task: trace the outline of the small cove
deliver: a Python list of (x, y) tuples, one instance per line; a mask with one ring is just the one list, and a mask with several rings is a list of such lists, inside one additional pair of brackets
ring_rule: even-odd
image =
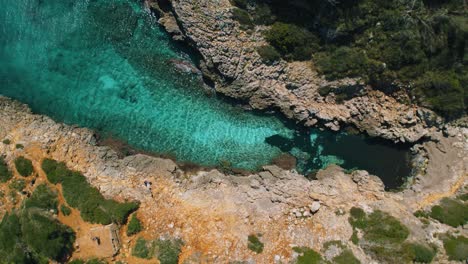
[(173, 45), (167, 35), (158, 26), (155, 21), (142, 7), (140, 1), (124, 0), (97, 0), (91, 1), (59, 0), (0, 0), (4, 8), (0, 12), (0, 94), (16, 99), (29, 105), (34, 112), (50, 116), (57, 121), (91, 128), (104, 134), (108, 134), (142, 150), (170, 154), (182, 161), (189, 161), (205, 166), (217, 166), (222, 160), (231, 163), (233, 167), (252, 170), (269, 163), (281, 153), (289, 153), (297, 158), (299, 171), (306, 173), (322, 168), (331, 163), (338, 163), (346, 169), (365, 169), (381, 177), (388, 188), (396, 188), (410, 172), (408, 149), (358, 135), (297, 128), (278, 117), (248, 112), (215, 97), (206, 95), (199, 76), (180, 72), (174, 66), (174, 61), (187, 61), (191, 58)]

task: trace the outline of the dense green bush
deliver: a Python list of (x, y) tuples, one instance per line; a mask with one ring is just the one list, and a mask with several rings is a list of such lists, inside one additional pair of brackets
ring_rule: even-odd
[(298, 253), (299, 253), (296, 264), (320, 264), (324, 261), (323, 260), (320, 254), (313, 250), (309, 248), (305, 247), (294, 247), (293, 250)]
[(242, 29), (250, 29), (254, 27), (253, 21), (252, 20), (248, 12), (245, 10), (239, 8), (235, 8), (232, 10), (233, 18), (234, 19), (240, 23)]
[(411, 249), (414, 253), (414, 262), (421, 263), (431, 263), (436, 253), (434, 249), (430, 247), (420, 244), (410, 244), (411, 248)]
[(33, 166), (31, 160), (27, 159), (23, 157), (19, 157), (14, 160), (14, 163), (19, 174), (24, 177), (30, 176), (33, 172)]
[(113, 222), (120, 224), (124, 224), (127, 220), (128, 215), (138, 208), (138, 204), (134, 202), (119, 203), (111, 199), (105, 199), (99, 191), (99, 190), (90, 185), (82, 174), (66, 169), (65, 165), (52, 160), (44, 160), (42, 166), (49, 180), (53, 183), (62, 183), (63, 196), (69, 205), (79, 210), (83, 219), (88, 222), (103, 224), (109, 224)]
[(359, 264), (361, 263), (354, 255), (351, 250), (348, 249), (344, 249), (340, 254), (333, 258), (333, 263), (338, 264)]
[(453, 237), (454, 236), (449, 236), (443, 240), (444, 248), (450, 260), (462, 261), (466, 261), (468, 258), (468, 238), (467, 238), (463, 236)]
[(276, 50), (275, 48), (269, 45), (264, 45), (266, 46), (261, 46), (257, 48), (257, 53), (259, 54), (263, 61), (269, 64), (270, 64), (279, 60), (280, 60), (281, 56)]
[(157, 255), (160, 264), (177, 264), (179, 261), (179, 257), (183, 243), (180, 239), (170, 239), (164, 240), (160, 239), (155, 242)]
[(314, 49), (316, 49), (318, 40), (316, 38), (312, 33), (305, 29), (299, 27), (293, 24), (289, 24), (280, 22), (275, 22), (271, 27), (265, 34), (266, 40), (279, 52), (287, 59), (298, 60), (306, 60), (310, 58)]
[(38, 185), (32, 194), (30, 198), (25, 201), (25, 208), (38, 208), (46, 210), (52, 210), (56, 212), (57, 212), (57, 205), (58, 203), (57, 198), (57, 194), (53, 191), (45, 184), (40, 184), (42, 185)]
[(130, 236), (138, 233), (142, 230), (142, 226), (140, 220), (136, 217), (135, 213), (131, 218), (128, 224), (127, 229), (127, 236)]
[(230, 0), (230, 3), (235, 6), (243, 9), (247, 8), (247, 4), (248, 4), (247, 0)]
[(64, 216), (69, 216), (72, 212), (72, 210), (67, 206), (62, 204), (60, 208), (60, 210)]
[(24, 145), (20, 144), (16, 144), (15, 147), (17, 149), (24, 149)]
[(4, 158), (0, 156), (0, 183), (4, 183), (11, 179), (13, 175), (12, 174), (8, 167), (8, 166), (4, 160)]
[(264, 245), (259, 239), (256, 235), (249, 235), (248, 238), (248, 248), (253, 251), (259, 254), (263, 252)]
[(445, 224), (455, 227), (462, 226), (468, 222), (468, 206), (464, 202), (448, 198), (441, 199), (440, 205), (433, 206), (431, 210), (430, 217), (435, 219)]
[(11, 141), (10, 139), (5, 139), (1, 142), (4, 142), (2, 143), (8, 145), (12, 142)]

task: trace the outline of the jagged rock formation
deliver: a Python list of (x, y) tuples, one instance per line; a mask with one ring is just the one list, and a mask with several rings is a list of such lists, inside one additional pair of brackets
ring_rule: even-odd
[[(280, 111), (287, 117), (307, 126), (319, 124), (336, 131), (344, 125), (351, 125), (372, 136), (380, 137), (398, 142), (416, 142), (434, 130), (441, 124), (441, 120), (430, 110), (404, 103), (379, 91), (375, 91), (363, 85), (356, 79), (345, 79), (333, 82), (327, 81), (315, 71), (312, 62), (287, 62), (283, 61), (270, 65), (265, 64), (256, 52), (256, 48), (266, 43), (262, 35), (263, 27), (258, 26), (252, 31), (244, 31), (231, 15), (233, 7), (228, 0), (208, 0), (168, 1), (148, 0), (147, 4), (153, 8), (160, 17), (159, 21), (176, 40), (186, 41), (198, 51), (203, 59), (201, 69), (207, 78), (213, 80), (217, 91), (231, 97), (245, 101), (254, 109), (272, 109)], [(364, 86), (360, 95), (342, 103), (337, 103), (333, 94), (324, 97), (319, 95), (318, 90), (322, 87), (340, 87), (353, 85)]]

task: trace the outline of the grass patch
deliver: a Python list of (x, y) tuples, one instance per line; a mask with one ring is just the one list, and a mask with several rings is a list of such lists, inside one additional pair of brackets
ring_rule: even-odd
[(414, 257), (413, 260), (414, 262), (423, 263), (431, 263), (433, 259), (436, 254), (436, 252), (433, 248), (420, 244), (410, 244), (411, 248), (411, 249), (414, 253)]
[(137, 218), (135, 214), (133, 214), (128, 224), (127, 229), (127, 236), (131, 236), (138, 233), (142, 230), (142, 226), (140, 220)]
[(33, 166), (31, 160), (27, 159), (23, 157), (19, 157), (14, 160), (14, 163), (17, 171), (21, 176), (26, 177), (30, 176), (33, 172), (34, 171)]
[(0, 182), (3, 183), (4, 183), (11, 179), (13, 176), (6, 163), (3, 157), (0, 156)]
[(19, 192), (23, 191), (26, 186), (26, 182), (22, 179), (16, 179), (9, 184), (9, 188), (12, 190), (18, 191)]
[(359, 264), (361, 263), (354, 255), (351, 250), (347, 249), (344, 249), (339, 255), (333, 258), (333, 263), (338, 264)]
[(144, 259), (151, 259), (153, 256), (154, 252), (154, 248), (152, 248), (152, 246), (150, 242), (146, 240), (141, 237), (139, 237), (136, 242), (134, 247), (132, 250), (132, 256), (133, 256)]
[(91, 186), (83, 175), (78, 172), (67, 170), (64, 164), (51, 160), (44, 160), (42, 167), (46, 174), (48, 179), (53, 183), (62, 183), (63, 195), (65, 199), (70, 206), (79, 210), (83, 219), (88, 222), (103, 224), (105, 225), (114, 222), (120, 224), (125, 224), (129, 215), (134, 211), (138, 209), (138, 203), (134, 202), (130, 202), (120, 203), (111, 199), (105, 199), (99, 191), (99, 190)]
[(448, 236), (447, 238), (443, 239), (444, 248), (446, 252), (446, 253), (449, 257), (449, 260), (462, 261), (466, 261), (468, 258), (468, 238), (467, 238), (463, 236), (454, 237), (452, 236)]
[(443, 198), (440, 203), (440, 205), (433, 206), (430, 213), (430, 217), (435, 219), (442, 223), (455, 227), (462, 226), (468, 222), (468, 207), (464, 202), (453, 199), (447, 198)]
[(26, 200), (24, 204), (25, 208), (38, 208), (46, 210), (52, 210), (57, 213), (57, 203), (58, 205), (57, 197), (57, 193), (56, 193), (49, 188), (46, 184), (42, 184), (38, 186), (37, 186), (30, 198)]
[(259, 240), (258, 236), (253, 234), (248, 236), (248, 248), (254, 252), (255, 252), (258, 254), (262, 253), (263, 252), (264, 244)]
[(298, 253), (300, 254), (297, 260), (296, 264), (318, 264), (323, 262), (323, 260), (320, 254), (313, 250), (309, 248), (305, 247), (294, 247), (293, 250)]
[(155, 242), (156, 248), (156, 253), (157, 257), (160, 262), (160, 264), (177, 264), (179, 260), (179, 254), (180, 254), (183, 243), (180, 239), (164, 240), (159, 239)]

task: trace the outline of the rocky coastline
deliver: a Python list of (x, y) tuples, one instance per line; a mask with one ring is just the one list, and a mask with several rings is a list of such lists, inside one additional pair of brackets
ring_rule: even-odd
[[(282, 263), (298, 258), (297, 254), (288, 249), (294, 246), (306, 246), (318, 251), (324, 250), (324, 243), (333, 240), (343, 241), (362, 263), (372, 263), (373, 259), (360, 248), (348, 242), (353, 230), (347, 219), (350, 208), (358, 206), (369, 212), (380, 210), (387, 212), (405, 224), (410, 229), (410, 239), (435, 244), (442, 248), (442, 242), (434, 234), (455, 230), (467, 236), (466, 228), (453, 228), (432, 220), (427, 226), (412, 214), (416, 211), (431, 207), (445, 197), (452, 197), (466, 191), (468, 160), (468, 129), (448, 127), (445, 132), (436, 132), (430, 137), (436, 139), (416, 146), (422, 154), (420, 160), (422, 169), (408, 188), (401, 192), (386, 192), (380, 179), (361, 170), (347, 175), (339, 166), (331, 166), (317, 174), (317, 180), (308, 180), (300, 174), (273, 166), (265, 166), (261, 172), (243, 176), (225, 174), (216, 170), (193, 172), (183, 171), (174, 161), (140, 154), (122, 157), (109, 147), (97, 145), (93, 132), (87, 129), (58, 124), (47, 117), (32, 114), (28, 107), (8, 98), (0, 97), (0, 138), (8, 138), (12, 144), (0, 144), (0, 152), (8, 163), (12, 163), (16, 156), (24, 156), (32, 160), (35, 167), (39, 167), (42, 159), (50, 158), (65, 162), (71, 169), (82, 172), (90, 183), (97, 188), (107, 197), (123, 200), (137, 200), (141, 202), (139, 213), (146, 228), (145, 235), (155, 237), (172, 236), (181, 238), (184, 242), (181, 257), (186, 263), (244, 261), (248, 263)], [(265, 248), (262, 254), (255, 254), (247, 248), (247, 235), (260, 232)], [(123, 242), (122, 253), (114, 261), (129, 253), (133, 240)], [(437, 255), (439, 263), (450, 263), (445, 255), (441, 253)], [(143, 181), (150, 181), (154, 184), (151, 190), (144, 186)], [(14, 144), (23, 144), (23, 149), (14, 148)]]
[[(217, 92), (244, 102), (254, 109), (278, 111), (299, 124), (307, 127), (318, 126), (337, 131), (347, 126), (351, 126), (368, 135), (403, 143), (414, 143), (428, 137), (435, 131), (440, 131), (443, 127), (443, 120), (430, 110), (413, 104), (404, 103), (412, 100), (403, 92), (389, 95), (381, 91), (374, 90), (357, 79), (344, 79), (336, 81), (328, 81), (317, 73), (312, 62), (291, 62), (281, 61), (271, 65), (263, 62), (256, 51), (257, 47), (266, 43), (262, 35), (264, 28), (259, 26), (252, 30), (242, 30), (240, 24), (231, 17), (233, 7), (229, 0), (189, 1), (149, 0), (145, 3), (159, 17), (159, 22), (176, 41), (182, 41), (196, 50), (202, 59), (199, 66), (206, 80), (210, 80)], [(335, 94), (320, 95), (319, 89), (338, 88), (356, 86), (360, 88), (360, 92), (351, 99), (340, 102)]]

